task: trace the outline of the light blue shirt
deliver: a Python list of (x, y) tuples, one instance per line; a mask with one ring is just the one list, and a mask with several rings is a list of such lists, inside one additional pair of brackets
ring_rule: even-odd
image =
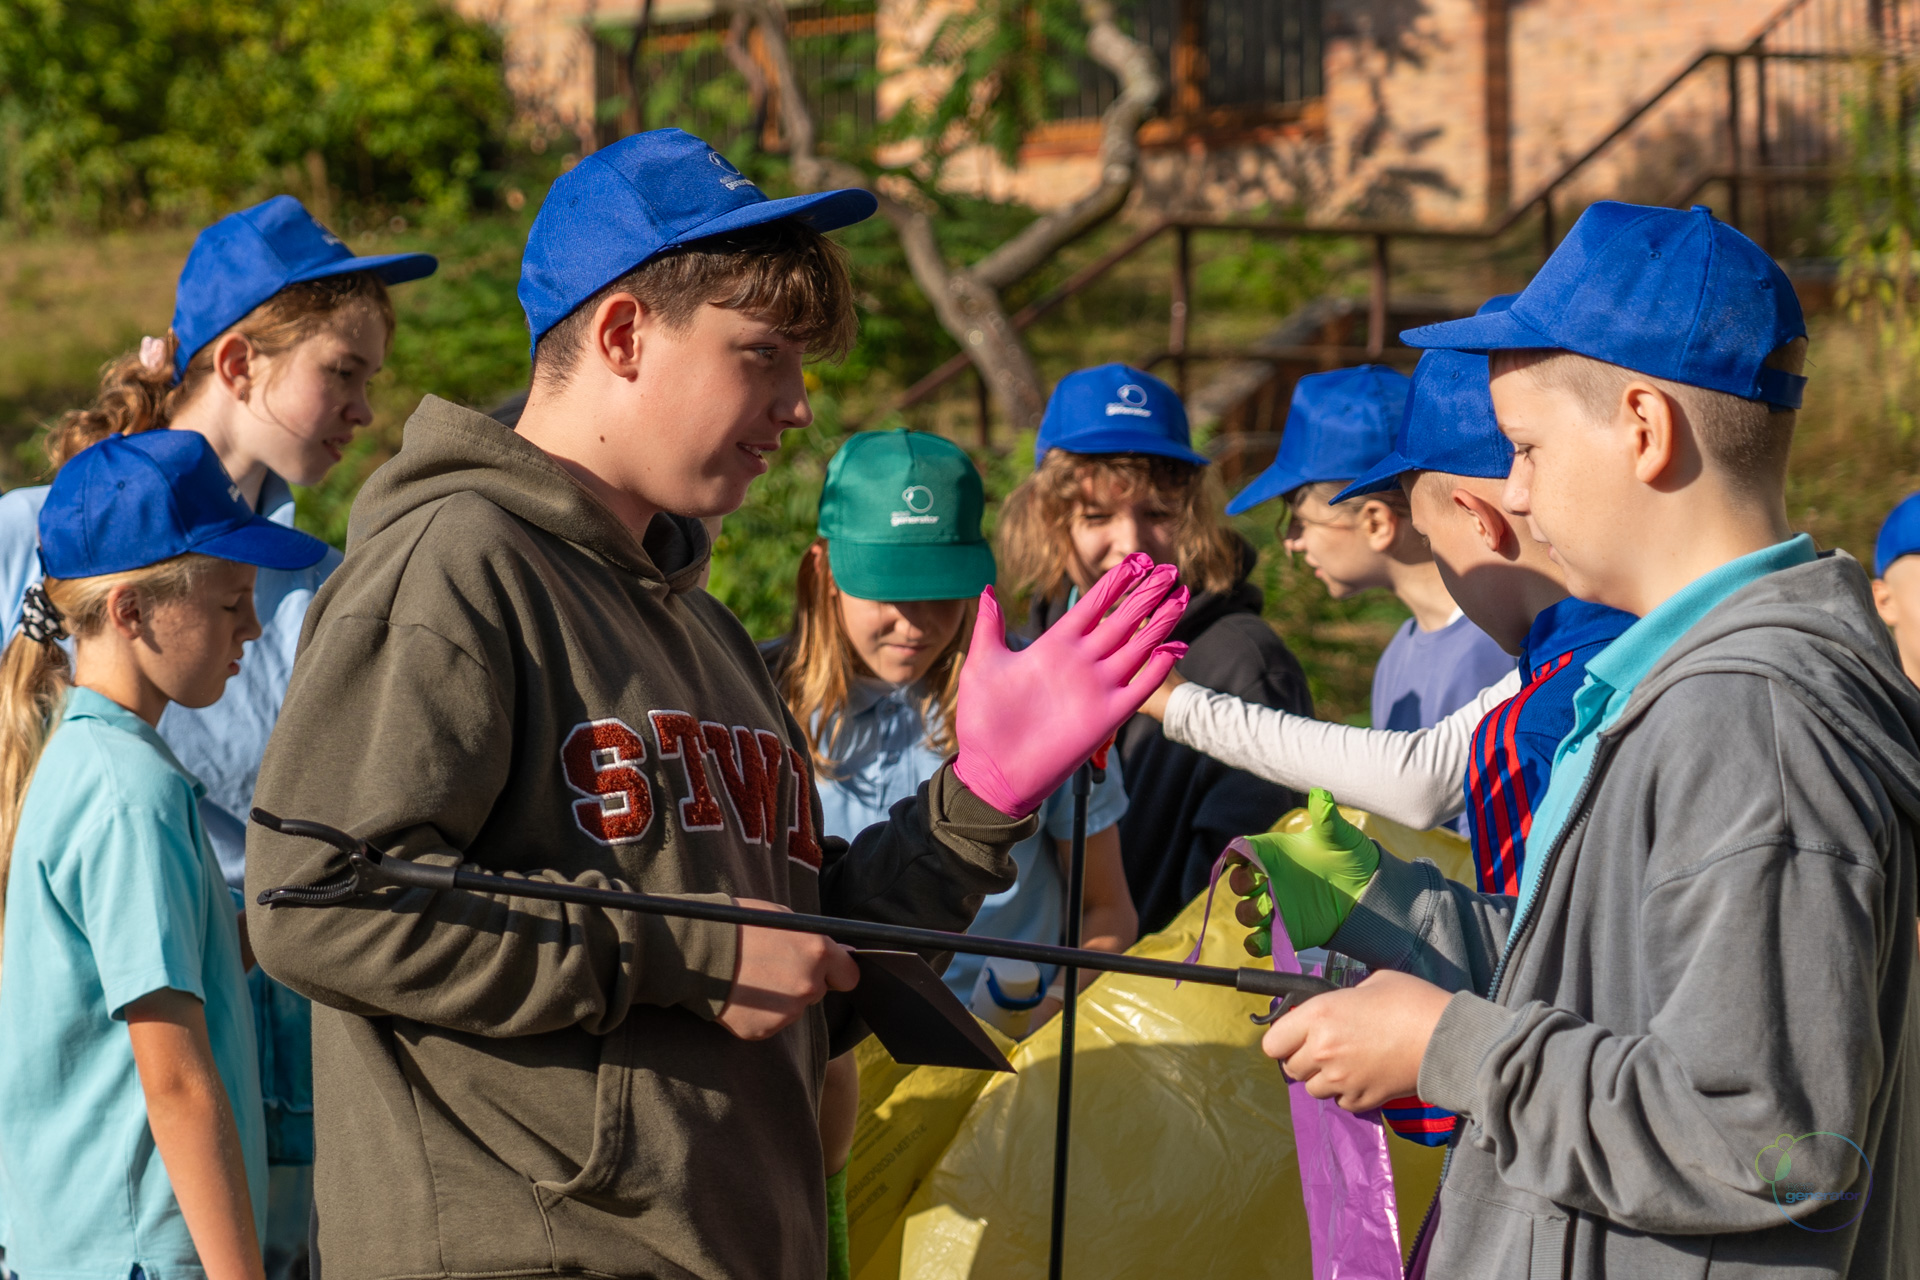
[(1522, 920), (1536, 892), (1549, 856), (1570, 817), (1573, 804), (1585, 786), (1596, 760), (1599, 735), (1621, 717), (1637, 685), (1674, 644), (1730, 595), (1766, 575), (1813, 561), (1817, 557), (1811, 536), (1802, 534), (1776, 545), (1737, 558), (1696, 579), (1631, 626), (1588, 663), (1582, 688), (1573, 696), (1575, 726), (1556, 750), (1548, 790), (1535, 810), (1527, 845), (1541, 854), (1525, 861), (1514, 920)]
[[(919, 703), (925, 692), (920, 686), (894, 686), (870, 677), (855, 681), (840, 719), (841, 735), (830, 744), (840, 763), (831, 776), (823, 769), (816, 780), (823, 808), (823, 833), (851, 840), (864, 827), (887, 820), (890, 806), (913, 795), (942, 765), (946, 757), (929, 745)], [(985, 898), (968, 932), (983, 936), (1052, 943), (1061, 941), (1066, 894), (1054, 842), (1072, 837), (1071, 782), (1060, 787), (1042, 806), (1040, 831), (1009, 850), (1018, 870), (1013, 888)], [(1088, 834), (1114, 826), (1126, 812), (1127, 799), (1118, 768), (1109, 768), (1105, 781), (1094, 785), (1088, 803)], [(983, 958), (958, 954), (943, 977), (963, 1003), (970, 999)], [(1052, 981), (1052, 971), (1043, 969), (1042, 988)]]
[(149, 1280), (204, 1276), (152, 1134), (124, 1014), (128, 1004), (161, 989), (179, 990), (202, 1000), (214, 1060), (237, 1123), (257, 1229), (265, 1233), (267, 1158), (252, 1013), (242, 970), (235, 908), (199, 819), (201, 788), (147, 723), (105, 696), (74, 688), (36, 770), (23, 805), (8, 881), (0, 978), (0, 1040), (7, 1054), (0, 1076), (0, 1191), (10, 1212), (7, 1265), (32, 1280), (126, 1280), (137, 1263)]
[[(300, 571), (258, 569), (254, 599), (263, 634), (245, 647), (240, 673), (228, 682), (222, 699), (201, 710), (170, 705), (163, 716), (159, 732), (178, 758), (205, 786), (201, 817), (227, 883), (237, 890), (243, 887), (245, 830), (257, 773), (285, 695), (305, 615), (315, 593), (341, 561), (341, 553), (331, 547), (318, 563)], [(48, 490), (46, 486), (14, 489), (0, 496), (0, 608), (5, 609), (5, 637), (18, 626), (25, 587), (40, 580), (37, 521)], [(257, 509), (279, 525), (293, 527), (295, 507), (292, 491), (280, 476), (268, 473)]]

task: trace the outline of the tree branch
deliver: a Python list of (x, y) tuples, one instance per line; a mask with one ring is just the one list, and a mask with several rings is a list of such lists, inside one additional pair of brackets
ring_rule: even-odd
[(1120, 81), (1121, 94), (1103, 115), (1099, 181), (1093, 190), (1070, 205), (1041, 216), (972, 268), (950, 268), (941, 252), (931, 219), (922, 211), (879, 190), (864, 172), (844, 162), (815, 154), (816, 128), (787, 43), (785, 15), (777, 0), (722, 0), (722, 8), (751, 15), (760, 27), (773, 70), (794, 181), (804, 190), (859, 186), (876, 194), (880, 211), (899, 236), (911, 273), (943, 326), (978, 369), (1006, 418), (1018, 428), (1038, 425), (1046, 399), (1036, 368), (1000, 297), (1000, 291), (1039, 268), (1059, 249), (1119, 210), (1132, 186), (1138, 169), (1137, 129), (1159, 99), (1164, 86), (1149, 50), (1119, 29), (1110, 0), (1079, 0), (1089, 27), (1088, 52)]
[(1087, 49), (1092, 58), (1117, 78), (1121, 92), (1103, 115), (1100, 151), (1100, 176), (1094, 189), (1073, 203), (1040, 216), (974, 266), (973, 274), (990, 289), (1003, 289), (1032, 273), (1063, 247), (1120, 210), (1136, 178), (1139, 160), (1138, 127), (1148, 118), (1165, 87), (1149, 48), (1120, 31), (1110, 0), (1081, 0), (1080, 9), (1088, 24)]
[[(722, 49), (729, 62), (748, 84), (750, 116), (749, 136), (756, 148), (761, 147), (767, 123), (769, 88), (765, 72), (748, 48), (747, 41), (753, 22), (752, 16), (744, 11), (735, 11)], [(649, 6), (653, 0), (645, 0)]]

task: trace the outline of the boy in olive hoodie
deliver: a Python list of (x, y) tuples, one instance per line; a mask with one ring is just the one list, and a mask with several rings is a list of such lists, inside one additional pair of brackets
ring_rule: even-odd
[[(343, 827), (401, 858), (594, 885), (963, 930), (984, 895), (1012, 885), (1011, 845), (1032, 832), (1038, 801), (1138, 705), (1179, 655), (1161, 645), (1185, 598), (1139, 564), (1111, 577), (1041, 673), (1003, 652), (998, 609), (985, 598), (956, 717), (959, 756), (852, 843), (822, 839), (805, 744), (744, 628), (699, 585), (709, 548), (700, 519), (735, 509), (786, 431), (809, 423), (801, 358), (844, 348), (852, 336), (851, 286), (838, 250), (819, 234), (872, 213), (872, 195), (848, 190), (771, 202), (698, 138), (666, 129), (604, 148), (555, 183), (530, 235), (520, 289), (536, 344), (534, 388), (516, 430), (429, 396), (409, 422), (402, 450), (358, 496), (347, 557), (309, 612), (299, 662), (255, 792), (260, 808)], [(253, 947), (267, 970), (314, 1000), (317, 1264), (329, 1280), (481, 1274), (819, 1278), (825, 1271), (824, 1171), (816, 1115), (826, 1060), (862, 1033), (843, 1005), (822, 998), (859, 980), (845, 949), (817, 936), (459, 892), (390, 891), (330, 910), (248, 908)], [(320, 844), (254, 828), (249, 839), (249, 892), (338, 875), (340, 857)], [(1131, 583), (1141, 583), (1105, 623), (1098, 616)]]
[(1437, 1204), (1417, 1243), (1412, 1272), (1433, 1277), (1888, 1277), (1920, 1273), (1920, 993), (1915, 986), (1916, 831), (1920, 831), (1920, 695), (1902, 674), (1857, 562), (1790, 533), (1783, 493), (1807, 331), (1788, 280), (1760, 248), (1698, 206), (1691, 213), (1603, 202), (1591, 207), (1510, 311), (1408, 332), (1411, 344), (1493, 353), (1492, 403), (1517, 453), (1502, 502), (1550, 546), (1573, 594), (1640, 617), (1588, 666), (1534, 822), (1518, 894), (1482, 894), (1387, 855), (1314, 795), (1315, 831), (1270, 839), (1274, 895), (1299, 945), (1324, 943), (1382, 970), (1354, 989), (1307, 1002), (1271, 1027), (1264, 1047), (1313, 1093), (1360, 1111), (1407, 1091), (1460, 1114)]

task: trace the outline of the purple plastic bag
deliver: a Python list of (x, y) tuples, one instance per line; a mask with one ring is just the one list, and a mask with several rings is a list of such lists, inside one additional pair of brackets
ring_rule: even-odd
[[(1296, 1152), (1313, 1257), (1313, 1280), (1398, 1280), (1402, 1275), (1402, 1255), (1392, 1173), (1385, 1129), (1377, 1112), (1356, 1115), (1342, 1110), (1335, 1101), (1313, 1098), (1302, 1083), (1288, 1083)], [(1278, 909), (1272, 922), (1273, 966), (1277, 972), (1303, 973)], [(1237, 841), (1214, 864), (1206, 911), (1210, 914), (1213, 890)]]

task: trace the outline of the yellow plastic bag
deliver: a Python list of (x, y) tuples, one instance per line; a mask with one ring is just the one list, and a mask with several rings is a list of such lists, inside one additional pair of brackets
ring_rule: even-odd
[[(1080, 996), (1065, 1257), (1069, 1274), (1117, 1279), (1199, 1271), (1209, 1275), (1310, 1277), (1311, 1264), (1284, 1078), (1258, 1050), (1262, 1028), (1247, 1020), (1267, 1002), (1229, 990), (1107, 973)], [(1009, 1052), (1018, 1076), (898, 1066), (871, 1040), (862, 1050), (862, 1111), (848, 1180), (853, 1269), (857, 1280), (1020, 1280), (1046, 1274), (1060, 1028), (1058, 1018)], [(1431, 857), (1454, 879), (1472, 876), (1466, 842), (1448, 833), (1415, 832), (1350, 809), (1346, 816), (1400, 858)], [(1390, 1142), (1406, 1249), (1436, 1186), (1443, 1152), (1394, 1139)], [(1217, 899), (1199, 961), (1224, 966), (1254, 963), (1240, 947), (1246, 930), (1232, 919), (1231, 902)], [(1180, 960), (1193, 948), (1202, 905), (1197, 899), (1164, 931), (1139, 942), (1134, 953)], [(1275, 826), (1286, 830), (1306, 819), (1298, 810)]]

